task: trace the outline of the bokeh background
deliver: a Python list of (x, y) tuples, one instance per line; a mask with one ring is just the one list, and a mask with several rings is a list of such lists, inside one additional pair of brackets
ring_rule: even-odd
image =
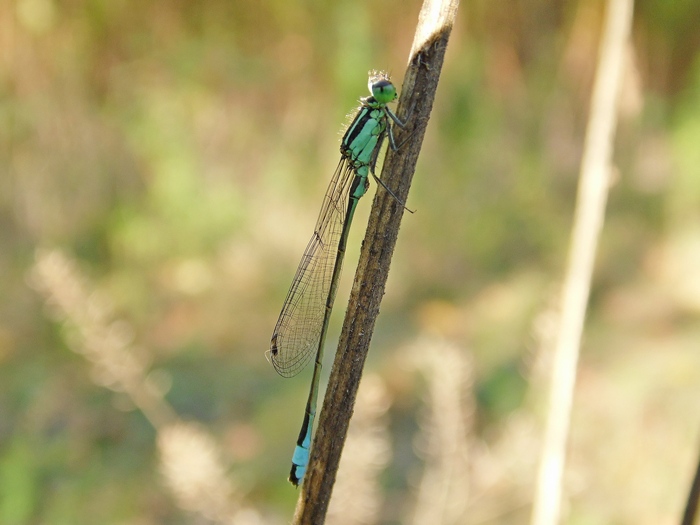
[[(0, 524), (91, 524), (288, 523), (298, 494), (285, 480), (305, 401), (310, 370), (289, 381), (277, 376), (263, 354), (336, 162), (342, 124), (366, 89), (367, 70), (387, 69), (400, 87), (420, 5), (420, 1), (187, 1), (5, 0), (0, 7)], [(527, 523), (536, 471), (552, 338), (573, 213), (579, 166), (604, 6), (600, 0), (490, 2), (462, 1), (408, 204), (417, 213), (405, 215), (328, 523)], [(700, 3), (694, 0), (638, 1), (620, 108), (613, 179), (583, 342), (565, 478), (564, 521), (571, 524), (671, 524), (679, 521), (700, 446)], [(359, 206), (328, 340), (327, 356), (333, 353), (372, 197), (371, 191)]]

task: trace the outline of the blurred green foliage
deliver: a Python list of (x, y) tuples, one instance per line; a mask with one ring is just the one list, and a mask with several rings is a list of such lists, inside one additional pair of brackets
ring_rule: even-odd
[[(420, 5), (397, 1), (165, 2), (20, 0), (0, 6), (0, 171), (0, 524), (197, 523), (160, 482), (154, 428), (124, 397), (101, 387), (63, 320), (31, 285), (36, 249), (58, 247), (75, 257), (92, 290), (109, 298), (118, 318), (128, 323), (140, 355), (168, 386), (166, 398), (181, 418), (198, 421), (220, 440), (232, 477), (269, 523), (288, 522), (296, 495), (283, 481), (305, 398), (306, 376), (284, 382), (264, 360), (270, 333), (337, 159), (341, 124), (365, 90), (367, 69), (389, 69), (399, 86)], [(392, 397), (393, 460), (383, 478), (391, 502), (408, 505), (422, 463), (410, 446), (424, 387), (415, 374), (401, 368), (403, 346), (423, 333), (452, 340), (473, 355), (478, 419), (474, 438), (491, 447), (519, 411), (536, 412), (543, 385), (531, 382), (534, 363), (551, 330), (550, 317), (565, 263), (603, 5), (600, 1), (572, 3), (531, 0), (504, 4), (482, 1), (462, 3), (408, 205), (419, 212), (405, 218), (371, 352), (370, 367), (385, 379)], [(679, 513), (697, 440), (697, 422), (686, 406), (699, 385), (700, 149), (700, 3), (639, 1), (635, 18), (633, 60), (625, 80), (616, 153), (616, 172), (592, 295), (572, 440), (574, 482), (570, 523), (670, 523)], [(328, 343), (333, 346), (370, 202), (361, 203)], [(524, 523), (527, 515), (519, 491), (496, 492), (508, 513), (492, 522)], [(620, 443), (640, 433), (649, 437), (627, 450)], [(610, 460), (599, 451), (607, 446), (621, 454)], [(630, 478), (646, 478), (651, 486), (627, 485)], [(386, 524), (404, 520), (383, 509)], [(626, 463), (628, 472), (609, 471), (611, 464)]]

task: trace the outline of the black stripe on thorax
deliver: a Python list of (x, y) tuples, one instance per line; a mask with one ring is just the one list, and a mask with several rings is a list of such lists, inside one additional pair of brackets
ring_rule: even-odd
[(366, 106), (362, 106), (358, 114), (355, 118), (345, 134), (342, 141), (343, 148), (347, 148), (360, 133), (368, 121), (372, 119), (371, 115), (373, 108)]

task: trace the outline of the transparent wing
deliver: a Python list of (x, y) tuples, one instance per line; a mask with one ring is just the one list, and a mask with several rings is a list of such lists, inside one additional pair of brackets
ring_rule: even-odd
[(303, 369), (317, 350), (323, 327), (326, 304), (331, 286), (333, 270), (337, 256), (337, 250), (343, 227), (348, 203), (348, 193), (355, 173), (344, 156), (337, 167), (326, 193), (314, 232), (304, 252), (273, 333), (271, 341), (270, 354), (271, 361), (276, 371), (284, 377), (292, 377)]

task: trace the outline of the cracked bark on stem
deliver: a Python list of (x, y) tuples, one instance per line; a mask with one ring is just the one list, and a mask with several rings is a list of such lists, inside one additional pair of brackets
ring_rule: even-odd
[[(389, 269), (404, 209), (388, 192), (379, 189), (375, 195), (336, 355), (314, 439), (309, 463), (299, 497), (293, 524), (319, 524), (324, 522), (339, 462), (377, 315), (384, 292)], [(425, 0), (422, 7), (397, 110), (399, 117), (405, 120), (410, 107), (412, 112), (404, 130), (397, 130), (397, 144), (406, 141), (397, 153), (388, 149), (381, 176), (383, 181), (402, 202), (406, 200), (432, 107), (446, 48), (457, 11), (458, 0)]]
[(559, 522), (564, 463), (580, 344), (599, 234), (603, 225), (609, 182), (618, 101), (623, 69), (624, 50), (629, 38), (633, 9), (633, 0), (609, 0), (596, 73), (580, 175), (574, 223), (563, 290), (562, 307), (554, 351), (552, 379), (549, 394), (549, 405), (532, 516), (532, 525), (554, 525)]

